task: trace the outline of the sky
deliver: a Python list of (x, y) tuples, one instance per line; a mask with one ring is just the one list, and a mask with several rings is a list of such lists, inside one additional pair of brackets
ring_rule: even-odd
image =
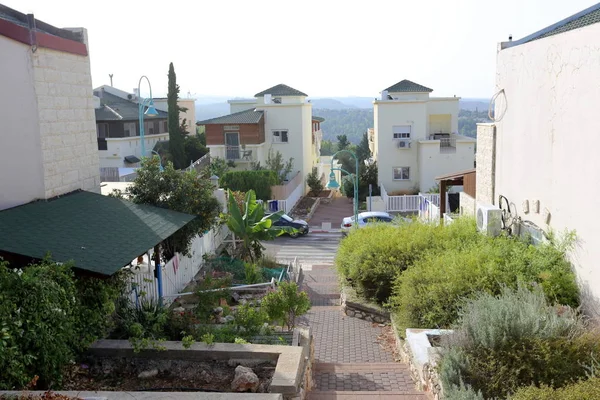
[[(0, 0), (5, 5), (24, 13), (33, 13), (37, 19), (58, 27), (85, 27), (88, 31), (93, 87), (110, 83), (109, 74), (113, 74), (113, 86), (131, 92), (143, 74), (150, 79), (154, 97), (166, 96), (168, 64), (173, 61), (182, 96), (249, 97), (276, 84), (285, 83), (314, 97), (375, 96), (382, 90), (403, 79), (408, 79), (434, 89), (433, 96), (459, 96), (465, 98), (489, 98), (493, 94), (497, 44), (512, 35), (517, 40), (595, 4), (594, 0), (362, 0), (193, 0), (147, 1), (115, 0), (92, 1), (70, 0)], [(147, 83), (143, 83), (141, 93), (148, 95)]]

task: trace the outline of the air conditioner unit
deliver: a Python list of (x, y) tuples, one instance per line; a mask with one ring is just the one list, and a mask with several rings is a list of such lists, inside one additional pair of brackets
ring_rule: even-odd
[(477, 204), (477, 211), (476, 215), (477, 221), (477, 227), (479, 231), (484, 233), (490, 236), (497, 236), (500, 234), (502, 225), (501, 217), (502, 215), (502, 210), (496, 206), (489, 204)]
[(409, 140), (398, 140), (397, 143), (397, 148), (402, 149), (406, 149), (411, 148), (411, 141)]

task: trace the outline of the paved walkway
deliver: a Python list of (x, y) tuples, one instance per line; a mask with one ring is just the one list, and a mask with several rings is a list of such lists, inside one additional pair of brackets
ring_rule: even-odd
[(323, 222), (331, 222), (331, 229), (339, 229), (344, 217), (353, 216), (353, 207), (352, 200), (345, 197), (333, 197), (328, 204), (325, 199), (322, 199), (318, 207), (309, 222), (311, 229), (321, 229)]
[(334, 266), (330, 264), (322, 264), (309, 266), (304, 272), (302, 288), (309, 294), (313, 307), (301, 322), (312, 327), (315, 343), (314, 387), (309, 396), (309, 400), (352, 399), (374, 399), (425, 400), (430, 398), (422, 392), (416, 390), (407, 365), (394, 362), (393, 354), (385, 350), (378, 342), (378, 337), (382, 332), (379, 325), (362, 320), (345, 316), (341, 311), (338, 278)]

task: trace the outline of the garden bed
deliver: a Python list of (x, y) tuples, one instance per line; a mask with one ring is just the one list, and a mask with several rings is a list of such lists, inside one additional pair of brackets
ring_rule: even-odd
[(318, 198), (327, 198), (331, 197), (332, 191), (330, 190), (322, 190), (317, 197), (316, 197), (312, 191), (307, 194), (307, 197)]
[(390, 313), (378, 304), (369, 301), (357, 295), (355, 290), (351, 286), (343, 285), (341, 292), (341, 303), (343, 311), (347, 316), (354, 317), (372, 322), (382, 323), (390, 321)]
[(316, 205), (320, 198), (306, 197), (302, 197), (290, 213), (290, 216), (295, 219), (302, 219), (308, 221), (312, 215), (314, 209)]
[[(158, 357), (153, 359), (141, 358), (105, 358), (91, 359), (86, 363), (71, 365), (65, 378), (64, 390), (107, 391), (158, 391), (165, 392), (196, 391), (231, 392), (235, 374), (236, 365), (225, 361), (201, 361), (163, 360)], [(256, 393), (267, 393), (275, 368), (275, 363), (267, 361), (256, 365), (252, 365), (252, 371), (259, 377)]]

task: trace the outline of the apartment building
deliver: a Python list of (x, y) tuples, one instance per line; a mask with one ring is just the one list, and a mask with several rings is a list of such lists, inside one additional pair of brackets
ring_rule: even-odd
[(457, 134), (458, 126), (459, 97), (430, 97), (431, 89), (408, 80), (403, 80), (381, 91), (381, 98), (374, 101), (374, 128), (369, 133), (370, 145), (375, 159), (378, 163), (379, 182), (389, 194), (410, 194), (426, 191), (437, 185), (435, 177), (456, 171), (473, 168), (475, 156), (475, 139)]

